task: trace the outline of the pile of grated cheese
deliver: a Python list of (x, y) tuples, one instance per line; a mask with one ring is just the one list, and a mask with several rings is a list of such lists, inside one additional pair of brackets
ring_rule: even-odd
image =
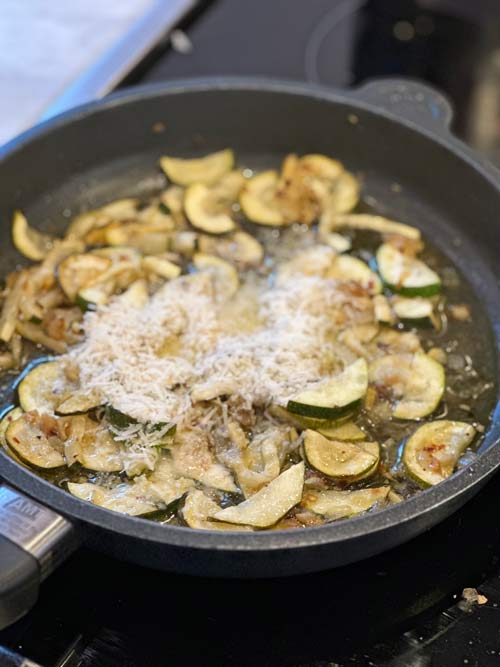
[(336, 314), (345, 311), (346, 296), (339, 291), (336, 282), (317, 276), (295, 275), (281, 284), (258, 283), (253, 289), (258, 315), (254, 326), (240, 332), (225, 328), (210, 275), (199, 273), (178, 278), (167, 283), (140, 309), (126, 304), (118, 297), (108, 305), (86, 315), (84, 321), (84, 341), (65, 355), (79, 370), (81, 389), (98, 392), (102, 401), (141, 422), (187, 423), (196, 400), (207, 400), (223, 394), (239, 393), (254, 405), (264, 407), (270, 403), (284, 404), (293, 395), (338, 370), (347, 353), (336, 341)]

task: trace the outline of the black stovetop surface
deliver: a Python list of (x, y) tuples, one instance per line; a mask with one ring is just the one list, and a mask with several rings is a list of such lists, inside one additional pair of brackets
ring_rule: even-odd
[[(0, 643), (46, 667), (161, 667), (181, 665), (331, 667), (335, 665), (444, 666), (500, 666), (500, 523), (497, 519), (500, 494), (500, 476), (495, 477), (468, 505), (437, 527), (409, 543), (367, 561), (325, 573), (290, 579), (247, 582), (198, 579), (144, 570), (82, 549), (43, 585), (39, 602), (28, 616), (0, 635)], [(187, 55), (169, 49), (153, 62), (148, 60), (136, 73), (135, 81), (145, 82), (212, 74), (262, 75), (320, 82), (327, 85), (351, 86), (373, 76), (394, 75), (418, 77), (444, 89), (456, 107), (454, 130), (500, 164), (500, 7), (496, 1), (379, 0), (218, 0), (205, 6), (183, 26), (194, 47)], [(466, 587), (476, 587), (488, 600), (482, 605), (461, 599)]]

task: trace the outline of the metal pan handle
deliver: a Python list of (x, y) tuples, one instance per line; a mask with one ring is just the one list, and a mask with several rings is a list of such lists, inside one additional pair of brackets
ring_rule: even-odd
[(68, 520), (16, 490), (2, 484), (0, 491), (0, 628), (1, 630), (23, 616), (37, 601), (40, 583), (78, 547), (77, 533), (73, 524)]
[(442, 93), (426, 84), (414, 81), (394, 78), (396, 79), (379, 79), (372, 80), (349, 93), (349, 96), (376, 106), (399, 118), (403, 122), (410, 122), (422, 128), (441, 134), (447, 134), (453, 117), (453, 111), (450, 103)]

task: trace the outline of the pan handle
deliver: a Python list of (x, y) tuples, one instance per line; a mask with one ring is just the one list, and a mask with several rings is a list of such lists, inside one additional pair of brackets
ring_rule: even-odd
[(353, 90), (349, 95), (356, 99), (367, 102), (384, 110), (404, 121), (408, 121), (422, 128), (441, 134), (448, 133), (453, 116), (453, 111), (449, 101), (442, 93), (428, 85), (416, 81), (393, 78), (395, 79), (375, 79)]
[(4, 485), (0, 486), (0, 630), (17, 620), (30, 610), (37, 600), (40, 583), (61, 563), (67, 558), (78, 545), (77, 533), (73, 524), (65, 518), (16, 490)]

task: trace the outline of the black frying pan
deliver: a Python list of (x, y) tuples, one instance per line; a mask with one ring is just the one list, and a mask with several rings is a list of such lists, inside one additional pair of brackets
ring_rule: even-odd
[[(197, 81), (126, 91), (60, 116), (20, 136), (0, 152), (0, 214), (2, 218), (2, 274), (12, 269), (21, 260), (10, 244), (8, 221), (14, 208), (21, 207), (36, 224), (47, 229), (63, 228), (69, 215), (85, 207), (95, 207), (119, 196), (148, 193), (162, 182), (156, 163), (163, 152), (188, 156), (230, 146), (243, 161), (254, 166), (274, 164), (288, 151), (330, 153), (364, 175), (364, 194), (376, 198), (390, 215), (416, 225), (464, 272), (486, 312), (477, 316), (477, 342), (483, 365), (496, 378), (498, 373), (496, 353), (500, 336), (500, 270), (497, 263), (500, 199), (500, 181), (496, 171), (449, 133), (451, 113), (447, 102), (435, 92), (414, 82), (380, 81), (348, 93), (293, 83), (229, 79)], [(120, 515), (79, 500), (22, 467), (0, 452), (1, 477), (40, 503), (6, 487), (0, 490), (0, 519), (2, 576), (0, 580), (0, 625), (20, 615), (35, 601), (39, 582), (78, 541), (145, 566), (205, 576), (248, 577), (289, 575), (325, 569), (365, 558), (409, 539), (445, 518), (471, 497), (500, 465), (500, 413), (498, 409), (474, 462), (437, 486), (382, 511), (319, 527), (298, 530), (243, 533), (197, 531)]]

